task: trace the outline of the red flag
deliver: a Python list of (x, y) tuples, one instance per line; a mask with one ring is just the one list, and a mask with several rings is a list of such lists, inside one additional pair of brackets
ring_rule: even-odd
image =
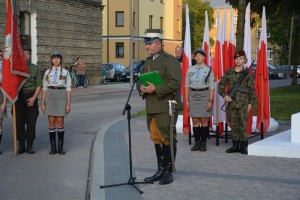
[(186, 10), (186, 25), (185, 32), (184, 47), (184, 51), (182, 63), (182, 79), (181, 90), (181, 94), (183, 97), (183, 134), (189, 134), (191, 131), (190, 125), (190, 121), (189, 112), (186, 106), (185, 84), (186, 74), (189, 67), (190, 65), (191, 67), (191, 48), (190, 29), (189, 10), (187, 3), (185, 6)]
[(228, 48), (228, 65), (229, 67), (233, 67), (235, 64), (234, 59), (234, 55), (236, 50), (235, 49), (235, 37), (234, 20), (234, 11), (232, 7), (231, 9), (231, 23), (230, 36)]
[(209, 30), (209, 26), (207, 10), (205, 10), (205, 27), (204, 31), (203, 42), (202, 49), (206, 52), (205, 63), (206, 65), (210, 66), (211, 62), (210, 64), (210, 45)]
[(214, 71), (216, 87), (214, 94), (214, 111), (213, 118), (214, 124), (216, 124), (220, 122), (224, 122), (226, 119), (225, 112), (221, 110), (221, 108), (224, 103), (224, 99), (218, 94), (217, 89), (219, 80), (222, 78), (223, 74), (223, 69), (222, 52), (221, 39), (220, 20), (220, 11), (218, 7), (217, 16), (217, 39), (215, 45), (215, 52), (213, 69)]
[[(244, 36), (244, 41), (243, 48), (246, 54), (247, 60), (246, 67), (249, 68), (251, 67), (251, 59), (252, 61), (251, 54), (251, 37), (250, 20), (250, 2), (249, 2), (246, 9), (245, 19)], [(253, 109), (251, 109), (249, 113), (247, 124), (247, 134), (250, 135), (252, 134), (253, 113)], [(250, 71), (252, 74), (252, 67)]]
[(24, 83), (25, 83), (26, 79), (30, 77), (28, 67), (24, 59), (23, 52), (18, 32), (16, 18), (13, 14), (13, 5), (11, 1), (7, 0), (6, 3), (7, 12), (6, 23), (6, 33), (4, 51), (3, 67), (2, 90), (3, 94), (13, 103), (17, 100), (18, 96), (18, 92)]
[(260, 38), (260, 43), (259, 45), (258, 56), (256, 74), (255, 86), (257, 98), (258, 98), (257, 115), (257, 121), (256, 128), (260, 131), (262, 131), (261, 128), (261, 124), (263, 124), (263, 129), (263, 133), (266, 133), (269, 127), (270, 123), (270, 108), (269, 87), (268, 67), (267, 64), (267, 37), (266, 24), (265, 7), (263, 7), (262, 22), (262, 28)]

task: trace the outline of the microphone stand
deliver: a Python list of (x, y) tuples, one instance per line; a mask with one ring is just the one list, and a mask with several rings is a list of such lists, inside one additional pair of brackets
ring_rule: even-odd
[(131, 185), (141, 194), (143, 194), (143, 190), (142, 192), (139, 188), (137, 188), (136, 184), (153, 184), (153, 180), (152, 182), (136, 182), (136, 177), (133, 177), (132, 174), (132, 160), (131, 141), (131, 126), (130, 119), (131, 121), (131, 116), (130, 109), (131, 111), (131, 106), (129, 103), (130, 98), (132, 94), (133, 89), (138, 78), (135, 78), (131, 87), (130, 94), (129, 92), (128, 98), (126, 102), (123, 110), (122, 115), (125, 115), (126, 110), (127, 112), (128, 129), (128, 133), (129, 137), (128, 136), (129, 144), (129, 156), (130, 172), (130, 176), (128, 182), (124, 183), (115, 184), (109, 185), (104, 185), (100, 186), (100, 189), (110, 187), (120, 186), (125, 185)]

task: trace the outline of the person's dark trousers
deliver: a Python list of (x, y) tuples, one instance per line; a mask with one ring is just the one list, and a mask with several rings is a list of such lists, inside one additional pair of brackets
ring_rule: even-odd
[[(2, 138), (2, 134), (0, 134), (0, 143), (1, 145)], [(0, 149), (0, 154), (1, 156), (2, 152)]]
[(201, 128), (199, 127), (193, 127), (193, 131), (195, 140), (195, 144), (191, 149), (191, 151), (196, 151), (200, 150), (200, 142)]
[(206, 144), (207, 138), (209, 134), (209, 126), (203, 127), (202, 125), (201, 130), (201, 135), (200, 146), (199, 150), (202, 151), (207, 151), (207, 147)]
[(143, 180), (146, 182), (152, 182), (157, 181), (161, 179), (163, 175), (163, 171), (164, 167), (163, 162), (164, 157), (163, 156), (163, 148), (161, 144), (155, 144), (155, 149), (157, 161), (158, 170), (157, 171), (155, 174), (149, 177), (147, 177)]
[(77, 75), (78, 79), (78, 83), (80, 87), (81, 85), (83, 88), (84, 84), (85, 75)]
[(234, 140), (232, 140), (233, 146), (225, 151), (227, 152), (225, 153), (231, 153), (240, 152), (240, 141)]
[(49, 137), (50, 139), (51, 149), (49, 153), (51, 155), (53, 155), (57, 153), (56, 140), (56, 133), (55, 128), (49, 128)]
[[(163, 164), (164, 162), (164, 169), (163, 176), (160, 181), (159, 184), (162, 185), (169, 184), (173, 182), (172, 169), (172, 165), (171, 152), (170, 145), (163, 145), (164, 159)], [(174, 153), (175, 155), (175, 150)], [(174, 159), (175, 161), (175, 158)]]
[(64, 127), (60, 128), (57, 128), (58, 142), (58, 152), (60, 155), (64, 155), (65, 153), (63, 148), (64, 140)]
[[(29, 153), (33, 152), (32, 148), (34, 139), (35, 139), (36, 135), (36, 124), (37, 118), (39, 114), (38, 107), (38, 100), (36, 99), (33, 106), (29, 107), (27, 105), (27, 100), (33, 96), (35, 91), (36, 90), (28, 91), (23, 91), (21, 90), (18, 95), (18, 100), (15, 102), (16, 116), (17, 140), (19, 140), (19, 148), (18, 153), (21, 154), (25, 152), (25, 140), (27, 140), (27, 146), (29, 143)], [(25, 130), (25, 126), (26, 124), (26, 128)], [(27, 151), (28, 153), (28, 148)]]

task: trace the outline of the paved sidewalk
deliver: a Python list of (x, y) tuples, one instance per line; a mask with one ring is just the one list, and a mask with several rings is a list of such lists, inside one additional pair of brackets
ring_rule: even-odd
[[(119, 186), (100, 189), (100, 185), (127, 183), (129, 178), (128, 133), (128, 124), (126, 118), (108, 125), (99, 131), (94, 144), (93, 153), (92, 173), (90, 183), (91, 191), (90, 195), (91, 199), (122, 200), (156, 200), (160, 199), (169, 200), (182, 200), (186, 199), (193, 200), (217, 200), (221, 199), (226, 200), (239, 199), (248, 200), (257, 199), (284, 200), (288, 199), (293, 200), (300, 199), (300, 159), (249, 156), (238, 153), (230, 154), (226, 154), (225, 150), (231, 146), (231, 143), (226, 144), (222, 138), (220, 141), (220, 146), (215, 146), (215, 139), (211, 138), (208, 142), (208, 152), (191, 152), (188, 143), (188, 137), (181, 134), (178, 135), (178, 152), (176, 160), (176, 164), (177, 172), (174, 176), (174, 181), (171, 185), (160, 186), (157, 181), (153, 184), (136, 184), (144, 193), (143, 195), (139, 194), (137, 190), (131, 185)], [(146, 127), (145, 118), (133, 118), (131, 123), (133, 173), (139, 182), (146, 176), (152, 175), (156, 169), (156, 159), (154, 150), (154, 146), (150, 140)], [(267, 137), (285, 130), (290, 129), (290, 123), (281, 123), (278, 130), (272, 133), (268, 133)], [(254, 142), (260, 138), (258, 137), (251, 139), (250, 143)]]

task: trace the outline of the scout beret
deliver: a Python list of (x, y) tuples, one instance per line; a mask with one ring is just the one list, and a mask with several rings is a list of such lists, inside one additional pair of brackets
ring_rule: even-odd
[(194, 55), (198, 54), (199, 53), (203, 55), (204, 56), (206, 56), (206, 52), (205, 51), (201, 49), (197, 49), (194, 53)]
[(51, 54), (51, 58), (58, 57), (62, 59), (62, 54), (56, 50)]
[(236, 52), (234, 56), (234, 60), (235, 59), (238, 57), (245, 56), (246, 59), (246, 55), (244, 51), (245, 50), (241, 50), (237, 52)]
[(146, 32), (144, 39), (144, 43), (147, 44), (147, 43), (151, 43), (159, 39), (162, 39), (162, 34), (160, 29), (147, 29)]

